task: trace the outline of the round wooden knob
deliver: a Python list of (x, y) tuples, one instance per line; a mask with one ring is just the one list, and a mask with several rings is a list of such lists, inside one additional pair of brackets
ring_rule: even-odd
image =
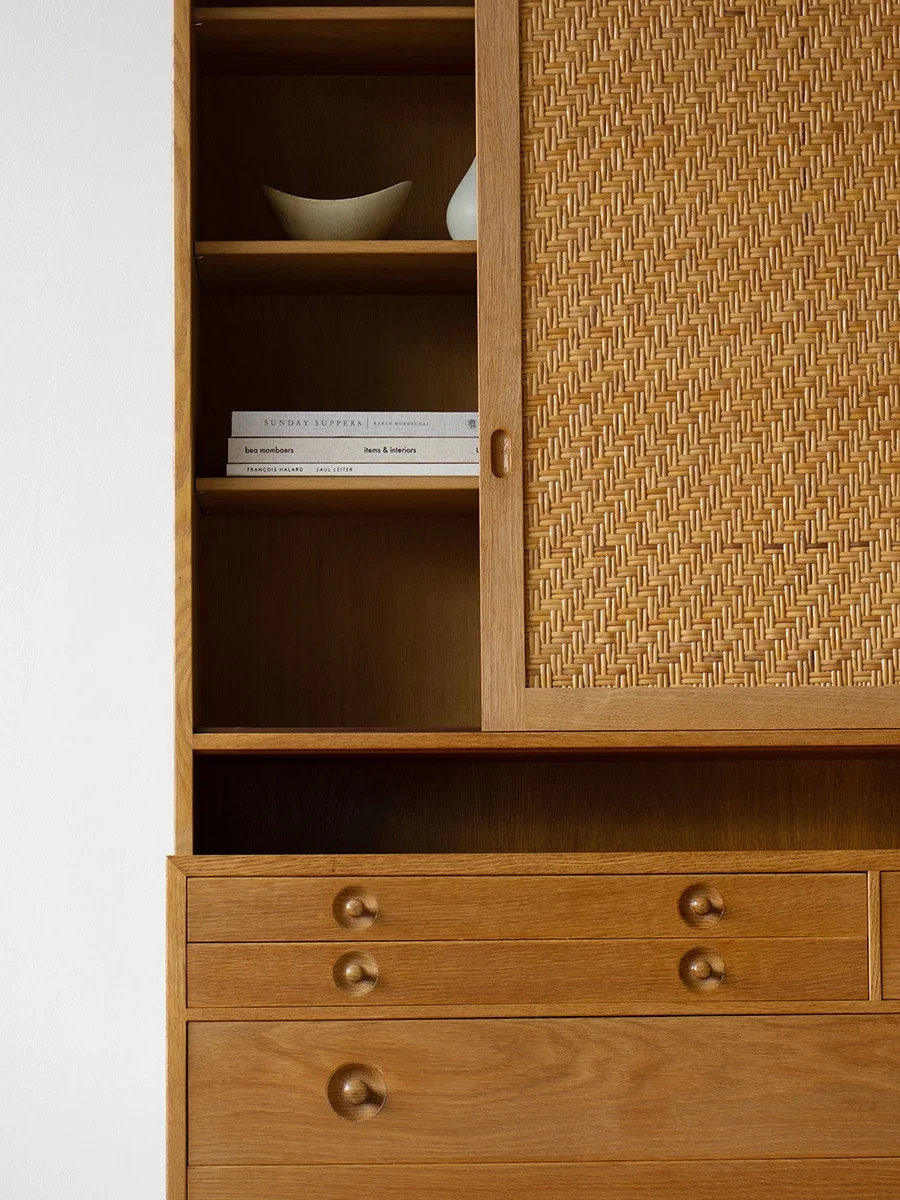
[(378, 916), (378, 902), (374, 894), (361, 887), (348, 887), (339, 892), (333, 903), (333, 913), (336, 921), (345, 928), (357, 931), (365, 930), (372, 925)]
[(709, 979), (713, 973), (713, 968), (709, 961), (703, 958), (698, 958), (689, 963), (689, 970), (694, 979), (701, 981)]
[(335, 962), (333, 969), (333, 979), (337, 988), (346, 994), (356, 997), (364, 996), (376, 986), (379, 976), (378, 964), (373, 957), (364, 951), (355, 950), (343, 955)]
[(681, 918), (689, 925), (696, 927), (711, 926), (720, 920), (725, 911), (725, 902), (718, 890), (709, 884), (701, 883), (687, 888), (681, 895), (678, 905)]
[(341, 1093), (345, 1103), (355, 1106), (361, 1105), (369, 1099), (370, 1093), (368, 1085), (364, 1079), (357, 1077), (352, 1077), (345, 1080), (341, 1087)]
[(334, 1071), (327, 1083), (327, 1099), (333, 1110), (342, 1119), (352, 1122), (364, 1121), (378, 1115), (384, 1106), (387, 1096), (387, 1089), (383, 1075), (377, 1067), (361, 1063), (347, 1063)]
[(705, 991), (717, 988), (725, 978), (725, 964), (721, 955), (714, 949), (699, 947), (690, 951), (683, 956), (679, 965), (679, 975), (684, 985), (692, 990)]

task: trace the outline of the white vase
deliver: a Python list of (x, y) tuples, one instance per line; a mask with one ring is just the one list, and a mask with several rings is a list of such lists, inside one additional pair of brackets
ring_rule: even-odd
[(477, 240), (477, 215), (476, 156), (451, 198), (447, 210), (447, 226), (452, 240)]

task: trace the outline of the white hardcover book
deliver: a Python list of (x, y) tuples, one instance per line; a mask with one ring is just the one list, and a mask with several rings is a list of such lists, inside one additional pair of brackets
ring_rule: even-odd
[(478, 439), (474, 437), (458, 438), (385, 438), (275, 438), (231, 437), (228, 441), (228, 462), (234, 463), (271, 461), (329, 462), (420, 462), (433, 463), (456, 462), (478, 462)]
[(289, 462), (263, 463), (229, 463), (225, 469), (228, 477), (269, 476), (290, 476), (327, 477), (346, 476), (371, 477), (478, 476), (478, 463), (391, 463), (387, 462), (341, 463), (299, 463)]
[(349, 437), (391, 436), (396, 437), (478, 437), (478, 412), (341, 412), (238, 411), (232, 413), (232, 436)]

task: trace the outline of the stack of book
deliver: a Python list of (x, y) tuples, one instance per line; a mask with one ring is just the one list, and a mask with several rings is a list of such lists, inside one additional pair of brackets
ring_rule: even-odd
[(473, 412), (232, 412), (232, 435), (228, 440), (227, 476), (476, 476), (478, 472), (478, 415)]

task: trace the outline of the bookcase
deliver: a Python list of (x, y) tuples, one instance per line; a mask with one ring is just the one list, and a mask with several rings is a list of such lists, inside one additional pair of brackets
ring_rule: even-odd
[[(900, 1191), (900, 812), (897, 805), (900, 650), (900, 357), (896, 348), (900, 17), (887, 0), (772, 4), (761, 0), (478, 0), (477, 7), (196, 5), (175, 0), (177, 648), (175, 854), (169, 865), (169, 1200), (337, 1200), (362, 1186), (371, 1200), (462, 1200), (469, 1196), (586, 1200), (606, 1186), (627, 1200), (678, 1200), (724, 1186), (739, 1200), (891, 1198)], [(225, 446), (232, 409), (480, 410), (481, 478), (225, 478)], [(360, 195), (409, 178), (414, 190), (388, 241), (285, 242), (263, 199), (262, 184), (309, 196)], [(476, 151), (479, 164), (479, 245), (448, 240), (445, 205)]]

